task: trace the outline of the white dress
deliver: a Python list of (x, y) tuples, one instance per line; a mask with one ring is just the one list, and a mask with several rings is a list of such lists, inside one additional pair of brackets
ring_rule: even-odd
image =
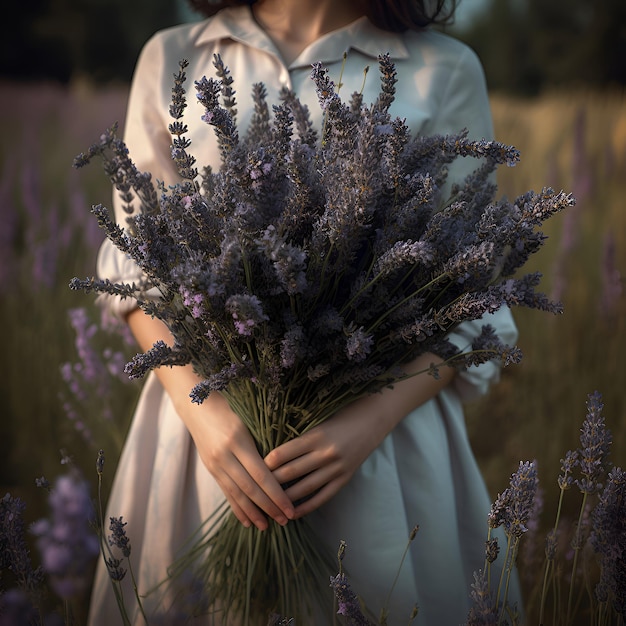
[[(495, 363), (488, 363), (459, 374), (451, 386), (406, 417), (361, 466), (346, 488), (309, 518), (333, 555), (342, 539), (349, 545), (345, 561), (352, 585), (376, 615), (382, 607), (411, 530), (418, 523), (420, 528), (392, 597), (388, 625), (405, 624), (415, 603), (419, 606), (418, 626), (455, 626), (466, 621), (472, 572), (482, 566), (490, 500), (467, 438), (461, 401), (486, 392), (500, 373)], [(185, 120), (198, 164), (219, 165), (213, 130), (200, 120), (201, 106), (195, 102), (192, 80), (214, 75), (213, 54), (219, 52), (235, 80), (239, 129), (245, 129), (251, 110), (251, 85), (263, 81), (272, 103), (283, 85), (295, 90), (318, 123), (320, 117), (314, 87), (309, 77), (312, 62), (323, 61), (335, 82), (339, 79), (344, 51), (348, 52), (342, 78), (344, 99), (362, 88), (364, 66), (371, 66), (365, 85), (364, 100), (370, 103), (378, 93), (377, 56), (388, 51), (398, 70), (397, 95), (391, 112), (406, 119), (413, 132), (425, 134), (457, 132), (466, 126), (472, 138), (492, 138), (490, 111), (482, 68), (473, 51), (454, 39), (431, 30), (395, 34), (378, 30), (365, 18), (325, 36), (309, 47), (287, 68), (273, 44), (255, 22), (248, 7), (228, 9), (201, 23), (175, 27), (156, 34), (146, 45), (138, 61), (127, 114), (125, 138), (137, 167), (168, 183), (176, 180), (169, 156), (168, 110), (173, 80), (180, 58), (189, 60), (187, 89), (190, 97)], [(224, 497), (200, 461), (188, 432), (153, 373), (146, 381), (120, 461), (108, 506), (108, 515), (124, 517), (132, 546), (132, 557), (141, 593), (161, 581), (178, 548)], [(121, 622), (105, 568), (99, 565), (92, 597), (90, 624), (108, 626)], [(132, 281), (137, 269), (105, 241), (99, 257), (98, 275), (117, 281)], [(517, 330), (507, 308), (488, 318), (506, 343), (515, 343)], [(464, 349), (479, 331), (481, 323), (464, 323), (450, 339)], [(477, 163), (457, 161), (450, 173), (456, 179), (473, 169)], [(107, 298), (106, 303), (119, 315), (129, 310), (133, 303)], [(126, 576), (124, 594), (132, 613), (134, 595)]]

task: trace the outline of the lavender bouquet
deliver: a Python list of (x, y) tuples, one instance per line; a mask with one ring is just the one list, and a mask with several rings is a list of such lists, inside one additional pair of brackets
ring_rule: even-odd
[[(198, 170), (185, 135), (185, 61), (174, 79), (171, 113), (172, 156), (182, 179), (176, 186), (155, 188), (148, 173), (138, 172), (113, 128), (75, 162), (78, 167), (98, 156), (122, 196), (130, 217), (123, 229), (101, 204), (92, 208), (107, 236), (144, 271), (141, 284), (117, 284), (92, 278), (72, 281), (72, 288), (134, 298), (144, 311), (165, 321), (175, 338), (172, 348), (160, 342), (127, 364), (127, 373), (137, 378), (158, 366), (192, 364), (203, 380), (189, 393), (200, 404), (210, 393), (221, 392), (252, 433), (261, 455), (323, 422), (347, 404), (406, 377), (401, 365), (423, 353), (435, 353), (447, 364), (463, 368), (496, 358), (505, 363), (519, 359), (519, 350), (502, 344), (487, 322), (470, 348), (462, 352), (446, 338), (461, 322), (478, 319), (504, 305), (522, 305), (555, 312), (560, 308), (535, 290), (540, 275), (513, 276), (545, 239), (537, 229), (543, 220), (573, 202), (571, 196), (549, 190), (496, 201), (491, 174), (500, 163), (515, 164), (519, 152), (496, 142), (468, 140), (466, 132), (451, 136), (413, 137), (403, 120), (393, 118), (388, 110), (394, 99), (396, 72), (388, 56), (380, 57), (381, 90), (375, 103), (366, 106), (358, 93), (343, 103), (325, 69), (316, 64), (311, 72), (325, 120), (320, 133), (313, 127), (307, 109), (292, 92), (285, 91), (271, 113), (263, 84), (253, 86), (254, 116), (244, 137), (236, 127), (233, 79), (218, 56), (215, 61), (217, 79), (203, 78), (195, 83), (205, 120), (215, 130), (221, 155), (220, 171)], [(332, 570), (332, 561), (321, 554), (305, 518), (284, 527), (272, 523), (266, 533), (244, 528), (224, 506), (198, 534), (184, 558), (171, 569), (174, 575), (195, 560), (212, 608), (241, 614), (245, 622), (273, 611), (292, 617), (303, 613), (309, 595)], [(443, 196), (448, 165), (458, 157), (478, 159), (474, 173)]]

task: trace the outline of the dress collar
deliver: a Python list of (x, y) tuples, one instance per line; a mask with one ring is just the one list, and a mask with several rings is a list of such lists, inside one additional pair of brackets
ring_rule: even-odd
[[(366, 17), (362, 17), (341, 28), (326, 34), (306, 48), (290, 65), (289, 69), (311, 65), (316, 62), (329, 63), (341, 60), (345, 52), (352, 48), (375, 59), (382, 53), (388, 53), (392, 59), (403, 59), (409, 56), (402, 34), (384, 31), (376, 27)], [(280, 59), (280, 54), (271, 40), (254, 19), (249, 5), (222, 10), (213, 17), (198, 24), (197, 36), (194, 44), (199, 46), (222, 39), (231, 39), (274, 55)]]

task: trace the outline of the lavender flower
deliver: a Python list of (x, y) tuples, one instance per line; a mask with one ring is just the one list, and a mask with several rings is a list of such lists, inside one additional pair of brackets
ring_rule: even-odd
[(13, 497), (8, 492), (0, 501), (0, 570), (11, 570), (21, 590), (31, 592), (39, 586), (43, 579), (43, 573), (40, 567), (33, 569), (29, 550), (25, 538), (25, 525), (23, 517), (26, 505), (22, 499)]
[(126, 574), (127, 570), (122, 566), (122, 561), (114, 557), (106, 557), (105, 562), (109, 576), (113, 582), (121, 582), (124, 578)]
[(258, 297), (245, 294), (238, 294), (230, 297), (226, 302), (226, 308), (231, 314), (236, 329), (239, 334), (246, 337), (252, 336), (254, 329), (265, 321), (269, 321), (269, 317), (264, 313), (261, 302)]
[(128, 558), (131, 553), (131, 545), (124, 528), (127, 524), (127, 522), (123, 522), (122, 517), (116, 518), (111, 516), (110, 521), (110, 526), (111, 534), (108, 539), (110, 545), (114, 546), (120, 550), (124, 557)]
[(504, 527), (507, 534), (519, 537), (528, 531), (528, 524), (534, 509), (534, 501), (537, 493), (538, 483), (536, 461), (530, 462), (520, 462), (519, 469), (511, 476), (510, 491), (510, 495), (511, 501), (505, 513)]
[(518, 469), (511, 477), (510, 485), (503, 493), (498, 495), (491, 508), (488, 518), (488, 524), (490, 528), (496, 528), (503, 524), (507, 536), (518, 538), (528, 530), (527, 524), (533, 510), (534, 499), (537, 491), (538, 483), (536, 461), (530, 462), (520, 462)]
[(558, 484), (561, 490), (565, 490), (569, 488), (574, 481), (573, 474), (574, 469), (578, 464), (578, 452), (570, 450), (566, 454), (565, 458), (561, 460), (561, 473), (558, 478)]
[(356, 328), (351, 327), (347, 329), (348, 337), (346, 343), (346, 349), (348, 357), (351, 361), (360, 362), (365, 360), (372, 349), (374, 342), (373, 337), (365, 331), (364, 327)]
[(582, 493), (592, 494), (602, 487), (601, 481), (605, 471), (605, 467), (612, 439), (610, 431), (606, 428), (602, 411), (603, 407), (601, 394), (596, 392), (589, 395), (587, 403), (587, 416), (582, 425), (580, 440), (581, 446), (578, 452), (578, 464), (583, 477), (575, 481)]
[(32, 603), (27, 593), (19, 589), (10, 589), (0, 594), (0, 626), (24, 626), (32, 624), (37, 624), (40, 617), (36, 608)]
[(472, 604), (465, 626), (485, 626), (494, 625), (499, 623), (499, 613), (489, 588), (489, 583), (487, 578), (480, 569), (478, 572), (474, 572), (474, 581), (471, 586), (471, 591), (470, 596), (472, 600)]
[(32, 525), (31, 531), (37, 538), (37, 546), (41, 555), (43, 571), (48, 575), (52, 588), (62, 598), (69, 599), (84, 591), (88, 582), (88, 574), (99, 551), (98, 539), (91, 529), (94, 513), (90, 497), (88, 484), (74, 470), (69, 474), (58, 477), (48, 497), (52, 515), (50, 519), (42, 519)]
[(592, 547), (598, 558), (600, 565), (600, 578), (596, 590), (596, 594), (601, 602), (605, 602), (610, 599), (613, 608), (622, 618), (626, 618), (626, 473), (620, 468), (613, 468), (609, 474), (606, 485), (600, 494), (599, 502), (591, 513), (592, 527), (590, 542)]
[(345, 573), (340, 573), (330, 579), (330, 584), (335, 594), (338, 604), (337, 614), (342, 615), (345, 619), (346, 623), (351, 626), (371, 626), (372, 623), (366, 617), (363, 613), (357, 596), (351, 588)]
[(488, 563), (493, 563), (497, 558), (498, 554), (500, 550), (497, 537), (495, 537), (486, 541), (485, 548), (485, 558)]
[(98, 475), (101, 476), (103, 473), (105, 461), (105, 455), (103, 449), (99, 450), (96, 462), (96, 470)]

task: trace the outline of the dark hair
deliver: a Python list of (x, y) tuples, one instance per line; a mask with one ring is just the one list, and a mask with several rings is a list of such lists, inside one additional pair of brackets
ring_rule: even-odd
[[(431, 24), (445, 24), (451, 22), (456, 8), (457, 0), (363, 0), (365, 13), (373, 24), (386, 31), (397, 32), (419, 29)], [(207, 17), (213, 15), (223, 8), (231, 6), (252, 5), (257, 0), (187, 0), (193, 10)]]

